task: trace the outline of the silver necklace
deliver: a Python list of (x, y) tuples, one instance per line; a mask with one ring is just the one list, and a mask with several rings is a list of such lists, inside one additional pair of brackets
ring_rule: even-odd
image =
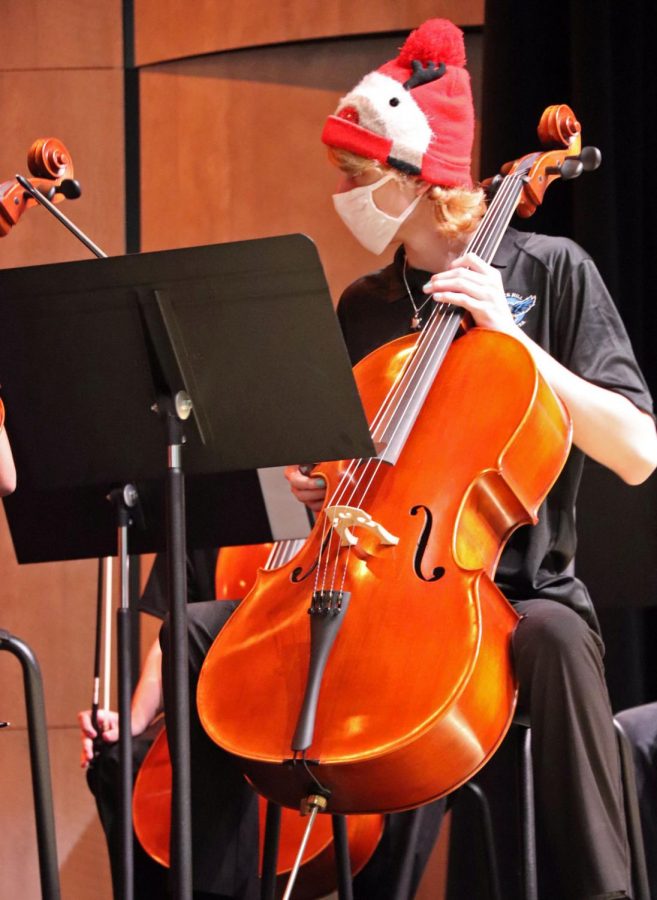
[(412, 316), (410, 325), (411, 329), (416, 331), (421, 329), (422, 325), (421, 318), (421, 312), (431, 299), (431, 294), (418, 306), (415, 301), (408, 283), (406, 272), (407, 262), (405, 257), (404, 261), (402, 273), (403, 280), (408, 296), (414, 311), (414, 315)]

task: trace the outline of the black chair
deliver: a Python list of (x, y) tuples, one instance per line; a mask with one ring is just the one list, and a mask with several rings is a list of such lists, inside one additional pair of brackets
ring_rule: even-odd
[[(512, 726), (509, 739), (515, 740), (517, 752), (518, 802), (518, 814), (521, 851), (519, 855), (521, 890), (522, 900), (538, 900), (537, 856), (536, 850), (534, 797), (531, 751), (531, 730), (528, 720), (518, 715)], [(650, 896), (631, 747), (629, 740), (619, 722), (613, 720), (618, 742), (628, 835), (634, 900), (650, 900)], [(492, 900), (502, 900), (498, 859), (489, 800), (476, 777), (463, 787), (459, 793), (466, 792), (478, 814), (484, 847), (489, 895)]]
[(9, 651), (20, 661), (23, 671), (24, 689), (27, 715), (28, 733), (40, 875), (43, 900), (60, 900), (61, 892), (59, 877), (47, 733), (43, 686), (39, 664), (32, 650), (23, 640), (0, 628), (0, 651)]

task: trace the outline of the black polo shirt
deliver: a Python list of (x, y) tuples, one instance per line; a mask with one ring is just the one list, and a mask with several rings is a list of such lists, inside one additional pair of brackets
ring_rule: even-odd
[[(517, 323), (535, 342), (572, 371), (591, 382), (626, 396), (641, 410), (652, 413), (652, 401), (617, 310), (592, 259), (571, 240), (508, 230), (493, 261), (500, 270), (508, 300)], [(575, 505), (585, 454), (573, 446), (562, 473), (539, 511), (539, 524), (518, 529), (507, 544), (496, 572), (496, 581), (510, 601), (542, 597), (564, 602), (582, 615), (593, 627), (598, 627), (586, 587), (574, 575), (574, 558), (576, 546)], [(338, 307), (338, 314), (353, 364), (383, 343), (408, 333), (414, 312), (402, 278), (404, 251), (400, 248), (391, 265), (354, 282), (343, 294)], [(407, 279), (418, 307), (424, 300), (421, 288), (430, 273), (407, 269)], [(429, 313), (430, 302), (422, 310), (423, 320)]]

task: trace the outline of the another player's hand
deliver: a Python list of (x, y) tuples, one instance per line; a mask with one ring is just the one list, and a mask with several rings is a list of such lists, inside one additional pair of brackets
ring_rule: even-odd
[(517, 330), (503, 287), (500, 272), (486, 263), (474, 253), (467, 253), (453, 261), (446, 271), (433, 275), (424, 287), (425, 293), (434, 295), (435, 300), (463, 308), (471, 314), (476, 325), (497, 331), (512, 334)]
[[(97, 734), (92, 724), (90, 710), (85, 710), (78, 713), (78, 722), (80, 726), (82, 747), (81, 752), (81, 766), (86, 769), (94, 758), (93, 741)], [(115, 743), (119, 738), (119, 716), (117, 712), (110, 710), (99, 710), (97, 718), (102, 740), (108, 743)]]
[(323, 478), (306, 475), (301, 471), (299, 466), (288, 466), (285, 470), (285, 476), (289, 483), (291, 491), (298, 500), (308, 506), (312, 511), (317, 512), (321, 510), (324, 503), (326, 491), (326, 484)]

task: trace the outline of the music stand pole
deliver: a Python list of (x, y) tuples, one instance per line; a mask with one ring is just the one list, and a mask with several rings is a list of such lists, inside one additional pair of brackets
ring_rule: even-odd
[(131, 624), (128, 545), (128, 528), (132, 523), (131, 511), (138, 504), (138, 495), (134, 485), (127, 485), (124, 489), (114, 489), (108, 496), (116, 511), (117, 542), (119, 565), (120, 602), (117, 611), (119, 718), (120, 824), (120, 869), (121, 895), (124, 900), (134, 900), (134, 857), (132, 815), (132, 743), (131, 720), (131, 685), (132, 681), (131, 660)]
[(167, 528), (168, 603), (170, 614), (169, 645), (170, 673), (173, 702), (173, 716), (166, 722), (172, 765), (171, 843), (170, 848), (173, 895), (178, 900), (192, 900), (191, 807), (191, 770), (188, 647), (186, 620), (187, 592), (186, 564), (185, 484), (182, 466), (183, 422), (190, 414), (192, 407), (188, 397), (181, 392), (174, 399), (165, 396), (159, 399), (156, 410), (164, 421), (167, 438), (166, 514)]
[[(131, 713), (132, 673), (131, 669), (132, 647), (129, 576), (128, 527), (131, 523), (130, 510), (139, 502), (136, 490), (131, 484), (122, 489), (117, 489), (111, 492), (108, 498), (115, 506), (117, 523), (117, 543), (120, 566), (120, 605), (117, 611), (117, 645), (118, 669), (119, 721), (121, 725), (119, 733), (119, 760), (120, 784), (119, 789), (120, 841), (120, 869), (121, 895), (124, 900), (134, 900), (134, 858), (132, 812), (132, 748)], [(107, 254), (95, 243), (22, 175), (17, 174), (16, 179), (27, 192), (62, 224), (98, 258), (107, 258)]]
[[(194, 399), (194, 428), (185, 428), (185, 474), (198, 484), (212, 483), (220, 473), (234, 473), (238, 496), (231, 490), (222, 492), (219, 503), (208, 508), (207, 497), (199, 497), (194, 519), (207, 534), (227, 533), (217, 543), (245, 543), (244, 534), (260, 529), (265, 510), (240, 501), (244, 471), (306, 459), (348, 459), (374, 456), (374, 449), (315, 246), (300, 234), (15, 270), (0, 270), (0, 300), (5, 326), (0, 331), (0, 351), (5, 395), (15, 412), (17, 432), (27, 436), (40, 429), (47, 437), (51, 465), (43, 469), (43, 446), (17, 442), (18, 459), (28, 476), (8, 509), (19, 509), (22, 499), (57, 496), (69, 515), (79, 506), (95, 508), (102, 485), (137, 481), (141, 493), (162, 474), (162, 430), (144, 414), (158, 398), (158, 411), (165, 416), (168, 450), (166, 542), (156, 522), (148, 541), (169, 545), (172, 670), (171, 727), (175, 832), (172, 836), (172, 875), (178, 896), (188, 899), (190, 874), (189, 724), (183, 476), (181, 458), (184, 390)], [(80, 559), (82, 546), (105, 555), (111, 522), (101, 522), (102, 514), (91, 519), (93, 529), (69, 536), (55, 557)], [(53, 351), (53, 322), (57, 323), (57, 355), (44, 377), (43, 358)], [(30, 523), (29, 544), (54, 559)], [(310, 421), (303, 410), (314, 403), (321, 413)], [(324, 339), (316, 345), (306, 337), (318, 328)], [(19, 531), (12, 529), (15, 547)]]

